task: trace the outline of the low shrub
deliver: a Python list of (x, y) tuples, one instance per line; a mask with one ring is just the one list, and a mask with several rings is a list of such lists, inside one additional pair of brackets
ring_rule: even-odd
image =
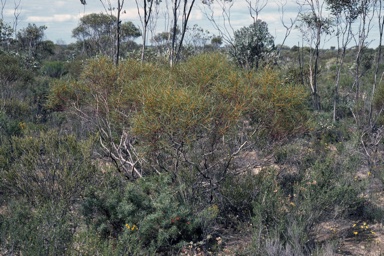
[(68, 69), (65, 62), (60, 61), (48, 61), (50, 62), (45, 62), (41, 68), (41, 70), (42, 74), (48, 76), (52, 78), (59, 78), (68, 73)]
[[(202, 231), (201, 226), (202, 220), (194, 210), (184, 203), (179, 193), (179, 188), (173, 185), (170, 178), (165, 175), (160, 175), (136, 181), (115, 189), (97, 190), (91, 189), (86, 197), (83, 206), (83, 213), (91, 229), (104, 239), (113, 238), (119, 243), (119, 250), (123, 250), (127, 253), (137, 253), (145, 249), (148, 252), (171, 251), (181, 247), (181, 245), (191, 241), (198, 241), (201, 237)], [(120, 183), (115, 178), (110, 179), (112, 183)]]
[(361, 207), (364, 207), (364, 199), (359, 196), (364, 187), (355, 181), (349, 170), (355, 163), (354, 157), (338, 158), (330, 152), (325, 158), (321, 157), (307, 169), (301, 169), (305, 166), (298, 165), (299, 169), (294, 180), (285, 180), (291, 179), (292, 175), (282, 175), (282, 173), (266, 172), (262, 175), (262, 182), (260, 186), (260, 194), (255, 198), (253, 212), (254, 239), (253, 250), (259, 255), (276, 255), (271, 252), (279, 252), (278, 255), (308, 255), (320, 248), (315, 239), (317, 235), (313, 233), (314, 227), (322, 221), (333, 219), (341, 219), (357, 213)]

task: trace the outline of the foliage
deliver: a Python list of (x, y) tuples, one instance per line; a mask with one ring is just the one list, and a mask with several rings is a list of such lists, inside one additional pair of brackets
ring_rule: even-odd
[(3, 51), (7, 50), (7, 45), (11, 42), (12, 38), (13, 30), (10, 25), (4, 22), (4, 20), (0, 19), (0, 50), (4, 50)]
[(140, 36), (141, 36), (141, 32), (140, 31), (132, 22), (128, 21), (121, 24), (120, 32), (121, 34), (121, 40), (124, 41), (131, 41)]
[(10, 137), (10, 144), (1, 143), (0, 151), (7, 159), (0, 159), (0, 189), (2, 193), (2, 201), (5, 205), (0, 214), (0, 240), (1, 248), (5, 248), (9, 254), (51, 255), (66, 254), (72, 243), (72, 239), (78, 223), (75, 219), (75, 206), (84, 194), (84, 186), (95, 184), (92, 180), (95, 169), (91, 161), (92, 140), (80, 142), (72, 136), (63, 136), (51, 131), (46, 133), (42, 131), (39, 135), (20, 137)]
[[(30, 79), (30, 75), (28, 71), (23, 70), (22, 64), (20, 60), (16, 57), (8, 54), (0, 54), (0, 80), (2, 88), (3, 86), (16, 81), (21, 81)], [(3, 88), (1, 89), (4, 91), (7, 89)]]
[[(382, 113), (382, 112), (384, 108), (384, 103), (383, 99), (384, 95), (384, 83), (380, 83), (374, 96), (373, 103), (373, 105), (378, 113)], [(378, 117), (379, 120), (379, 124), (384, 124), (384, 119), (382, 114)]]
[(83, 192), (82, 185), (86, 183), (91, 177), (94, 170), (90, 159), (92, 140), (79, 144), (74, 136), (66, 136), (62, 137), (52, 131), (47, 133), (41, 132), (38, 136), (12, 137), (8, 159), (8, 167), (1, 169), (0, 177), (2, 190), (7, 194), (16, 197), (26, 197), (32, 205), (37, 205), (49, 201), (55, 201), (60, 200), (68, 205), (76, 200)]
[(41, 205), (37, 208), (32, 207), (26, 199), (9, 202), (5, 213), (0, 215), (0, 245), (9, 254), (47, 255), (63, 255), (67, 253), (69, 245), (71, 246), (75, 224), (70, 217), (65, 206), (60, 202), (51, 202)]
[(143, 179), (133, 183), (128, 183), (119, 189), (112, 189), (106, 187), (106, 190), (90, 190), (83, 205), (83, 212), (88, 221), (102, 238), (107, 238), (111, 236), (118, 238), (119, 242), (119, 247), (124, 246), (125, 253), (136, 253), (141, 251), (145, 248), (156, 251), (163, 250), (169, 250), (172, 246), (181, 242), (187, 242), (195, 240), (199, 238), (199, 230), (200, 220), (193, 215), (193, 210), (183, 204), (179, 193), (179, 189), (172, 184), (171, 179), (167, 176), (156, 176), (145, 180)]
[(222, 37), (218, 36), (214, 37), (212, 37), (211, 42), (212, 45), (216, 47), (218, 47), (222, 45), (223, 41)]
[[(357, 50), (348, 48), (340, 82), (338, 119), (332, 123), (332, 112), (335, 51), (319, 50), (324, 59), (319, 60), (319, 80), (323, 106), (320, 112), (312, 112), (308, 105), (307, 81), (301, 76), (309, 77), (309, 55), (314, 49), (291, 49), (300, 51), (303, 70), (297, 67), (296, 54), (287, 50), (281, 52), (283, 67), (278, 63), (273, 66), (250, 70), (237, 68), (228, 56), (217, 52), (189, 57), (171, 68), (161, 64), (153, 48), (147, 48), (153, 53), (145, 63), (136, 62), (141, 58), (138, 53), (133, 52), (117, 66), (108, 58), (82, 59), (74, 45), (55, 49), (62, 50), (61, 55), (50, 56), (42, 54), (43, 41), (38, 45), (37, 55), (44, 59), (42, 65), (24, 54), (0, 53), (0, 254), (51, 255), (136, 255), (198, 253), (224, 253), (235, 244), (244, 245), (244, 255), (319, 255), (324, 248), (330, 256), (343, 245), (339, 241), (355, 237), (352, 232), (359, 232), (359, 241), (365, 240), (357, 228), (334, 232), (323, 242), (318, 231), (325, 223), (366, 222), (372, 232), (378, 232), (373, 224), (382, 222), (383, 211), (376, 198), (376, 193), (381, 191), (383, 176), (381, 171), (383, 146), (382, 114), (372, 126), (363, 123), (365, 112), (356, 113), (350, 68)], [(372, 61), (373, 51), (366, 48), (360, 89), (366, 110), (371, 105)], [(379, 83), (374, 94), (374, 114), (382, 113), (383, 86)], [(169, 34), (163, 34), (164, 48)]]
[(51, 51), (50, 47), (47, 47), (46, 43), (43, 42), (44, 36), (44, 31), (48, 28), (45, 26), (40, 26), (38, 27), (34, 24), (27, 24), (29, 25), (25, 28), (24, 28), (17, 33), (17, 38), (21, 48), (27, 52), (29, 57), (36, 57), (38, 52), (38, 50)]
[(64, 63), (60, 61), (52, 61), (44, 63), (41, 69), (42, 73), (52, 78), (59, 78), (67, 73), (68, 73), (65, 63)]
[(276, 174), (273, 170), (267, 171), (261, 175), (260, 188), (261, 193), (254, 199), (254, 253), (266, 255), (273, 255), (272, 251), (280, 255), (306, 255), (312, 252), (317, 245), (310, 235), (318, 223), (326, 220), (348, 216), (352, 214), (359, 215), (359, 210), (363, 205), (363, 200), (359, 195), (364, 187), (358, 184), (349, 172), (349, 168), (355, 165), (357, 160), (354, 156), (338, 158), (334, 153), (330, 152), (322, 157), (315, 158), (315, 162), (310, 164), (310, 169), (299, 163), (316, 152), (308, 152), (301, 156), (296, 154), (303, 154), (303, 152), (295, 152), (289, 151), (287, 156), (288, 160), (293, 157), (303, 159), (296, 162), (296, 168)]
[[(190, 183), (200, 186), (202, 179), (212, 184), (213, 180), (220, 183), (230, 168), (234, 155), (247, 143), (250, 147), (255, 142), (252, 136), (268, 131), (271, 138), (276, 140), (284, 138), (289, 134), (296, 134), (305, 130), (306, 110), (306, 94), (301, 86), (286, 84), (280, 79), (278, 73), (270, 70), (263, 71), (259, 74), (244, 74), (233, 67), (222, 54), (206, 54), (193, 58), (171, 70), (148, 64), (143, 65), (133, 61), (123, 62), (116, 68), (111, 61), (104, 58), (90, 62), (82, 74), (80, 82), (66, 83), (57, 82), (52, 88), (48, 103), (52, 109), (63, 110), (67, 104), (75, 106), (75, 112), (93, 125), (99, 132), (104, 154), (110, 156), (120, 171), (129, 178), (146, 173), (150, 170), (170, 172), (184, 180), (194, 176)], [(245, 131), (241, 123), (249, 117), (254, 128)], [(194, 172), (186, 171), (192, 167)]]
[[(304, 13), (300, 15), (300, 19), (301, 23), (299, 28), (303, 34), (307, 41), (312, 42), (315, 37), (316, 36), (320, 36), (321, 33), (322, 34), (331, 34), (333, 28), (332, 27), (332, 20), (329, 18), (324, 18), (313, 12), (308, 12), (310, 13)], [(320, 34), (316, 34), (316, 33), (320, 33)]]
[[(79, 43), (79, 47), (82, 47), (82, 51), (86, 52), (88, 56), (102, 55), (113, 56), (115, 44), (115, 39), (117, 18), (114, 16), (101, 13), (100, 14), (92, 13), (81, 18), (79, 24), (72, 32), (72, 36), (77, 39)], [(121, 24), (120, 25), (120, 38), (121, 42), (128, 42), (133, 40), (141, 35), (140, 30), (131, 22), (126, 22)]]
[(258, 19), (257, 21), (252, 24), (248, 27), (244, 27), (234, 32), (234, 40), (230, 49), (230, 55), (236, 60), (237, 64), (243, 67), (250, 69), (254, 68), (258, 69), (260, 64), (274, 49), (274, 40), (273, 36), (269, 32), (267, 23)]
[(346, 15), (346, 17), (348, 22), (352, 22), (356, 20), (363, 10), (364, 6), (365, 3), (360, 1), (354, 0), (346, 0), (342, 1), (332, 0), (327, 0), (326, 2), (328, 6), (328, 9), (331, 11), (332, 15), (337, 16), (343, 13), (343, 11)]
[(250, 121), (262, 124), (262, 131), (265, 131), (264, 135), (270, 136), (271, 138), (280, 140), (293, 135), (302, 133), (308, 128), (306, 123), (308, 119), (307, 110), (308, 93), (303, 85), (290, 83), (290, 81), (285, 81), (280, 77), (279, 73), (271, 69), (268, 68), (258, 73), (249, 75), (249, 82), (257, 91), (254, 102), (255, 105), (249, 110)]

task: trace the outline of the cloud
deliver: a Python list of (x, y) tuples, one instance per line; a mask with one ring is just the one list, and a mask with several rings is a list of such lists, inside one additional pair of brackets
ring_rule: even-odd
[(29, 22), (37, 23), (40, 22), (64, 22), (78, 20), (79, 16), (80, 15), (62, 14), (55, 14), (51, 16), (30, 16), (26, 18), (26, 21)]
[(68, 5), (68, 2), (66, 1), (55, 1), (54, 4), (55, 7), (64, 7)]

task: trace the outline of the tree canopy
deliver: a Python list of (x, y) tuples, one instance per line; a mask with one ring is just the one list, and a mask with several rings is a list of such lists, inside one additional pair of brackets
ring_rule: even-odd
[[(103, 54), (110, 56), (112, 56), (113, 50), (115, 46), (115, 42), (117, 19), (115, 16), (101, 13), (91, 13), (93, 14), (86, 15), (81, 18), (79, 24), (72, 32), (72, 36), (82, 43), (83, 49), (88, 55)], [(140, 31), (131, 21), (120, 24), (120, 38), (122, 42), (127, 42), (133, 40), (141, 35)]]
[(274, 49), (274, 38), (269, 32), (267, 23), (261, 20), (258, 20), (248, 27), (244, 27), (234, 32), (234, 38), (230, 52), (232, 56), (240, 66), (248, 68), (258, 68), (261, 60), (263, 60), (266, 55)]

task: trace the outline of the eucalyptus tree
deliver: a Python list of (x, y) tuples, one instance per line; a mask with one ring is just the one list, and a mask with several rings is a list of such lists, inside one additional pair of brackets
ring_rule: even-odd
[(72, 32), (72, 36), (82, 43), (83, 51), (90, 55), (100, 54), (112, 57), (115, 57), (115, 63), (116, 65), (120, 54), (116, 46), (120, 46), (120, 41), (129, 41), (134, 39), (141, 35), (139, 29), (131, 22), (126, 22), (118, 25), (118, 40), (116, 40), (116, 24), (118, 19), (114, 16), (101, 13), (99, 14), (94, 13), (82, 17), (79, 24)]
[(278, 8), (281, 14), (280, 17), (281, 24), (284, 28), (285, 29), (285, 33), (282, 41), (277, 49), (277, 55), (279, 58), (281, 50), (292, 31), (294, 29), (298, 19), (301, 12), (301, 8), (299, 8), (298, 12), (295, 17), (290, 17), (288, 22), (285, 16), (285, 12), (287, 4), (287, 0), (279, 0), (277, 4), (278, 4)]
[[(320, 45), (322, 41), (324, 35), (330, 34), (332, 30), (332, 20), (324, 15), (325, 3), (324, 1), (316, 0), (304, 0), (298, 4), (306, 11), (300, 14), (299, 19), (300, 23), (299, 28), (304, 38), (310, 46), (311, 51), (310, 58), (309, 73), (310, 71), (310, 84), (313, 101), (313, 105), (314, 109), (319, 110), (321, 109), (320, 97), (318, 93), (318, 81), (319, 59)], [(312, 46), (314, 46), (314, 50), (312, 50)]]
[(360, 100), (361, 78), (365, 74), (366, 69), (362, 68), (363, 64), (363, 56), (364, 52), (369, 44), (367, 40), (372, 28), (372, 22), (375, 16), (374, 9), (375, 0), (361, 0), (359, 4), (360, 4), (360, 10), (358, 14), (358, 20), (359, 22), (358, 27), (358, 31), (354, 37), (354, 41), (357, 49), (354, 66), (354, 80), (353, 87), (355, 90), (355, 98), (356, 104)]
[[(171, 43), (170, 62), (170, 66), (173, 66), (174, 63), (178, 61), (181, 51), (183, 45), (183, 41), (187, 30), (191, 12), (194, 7), (196, 0), (172, 0), (172, 15), (173, 23), (171, 27), (172, 39)], [(180, 30), (180, 37), (177, 41), (177, 30)], [(181, 26), (179, 26), (179, 15), (181, 15)]]
[[(115, 64), (118, 65), (120, 56), (120, 41), (123, 40), (123, 37), (129, 35), (128, 37), (133, 37), (135, 38), (141, 35), (141, 34), (137, 28), (133, 32), (131, 28), (133, 24), (122, 23), (121, 18), (121, 14), (123, 10), (124, 0), (117, 0), (117, 8), (112, 7), (112, 4), (110, 0), (106, 1), (108, 8), (106, 8), (106, 4), (101, 0), (100, 1), (104, 8), (107, 14), (103, 17), (99, 16), (105, 21), (108, 28), (109, 26), (109, 31), (104, 31), (111, 35), (114, 33), (114, 36), (109, 37), (114, 40), (114, 47), (109, 49), (110, 53), (106, 55), (112, 56), (112, 51)], [(81, 4), (85, 5), (87, 0), (80, 0)], [(116, 17), (113, 13), (114, 10), (117, 10), (117, 14)], [(107, 16), (110, 16), (110, 21), (106, 21), (108, 20)], [(131, 33), (127, 33), (127, 31), (131, 31)], [(76, 37), (75, 32), (74, 33), (74, 37)], [(123, 30), (126, 29), (126, 31)]]
[(378, 0), (375, 7), (377, 17), (378, 17), (379, 40), (379, 44), (377, 50), (377, 52), (374, 75), (374, 82), (372, 86), (371, 103), (370, 102), (369, 118), (370, 126), (372, 127), (376, 124), (377, 118), (380, 115), (384, 108), (382, 107), (378, 109), (378, 111), (379, 115), (375, 118), (373, 116), (373, 109), (374, 99), (376, 92), (376, 87), (382, 82), (384, 74), (384, 71), (381, 75), (379, 79), (379, 68), (382, 61), (382, 46), (383, 42), (384, 22), (384, 5), (382, 1)]
[(362, 10), (362, 1), (358, 0), (346, 0), (342, 1), (334, 0), (325, 0), (331, 13), (334, 18), (334, 23), (336, 30), (336, 36), (338, 44), (337, 68), (336, 73), (335, 85), (334, 89), (333, 112), (333, 122), (336, 122), (337, 116), (337, 107), (339, 99), (339, 87), (341, 71), (343, 69), (347, 46), (351, 43), (353, 37), (352, 24), (356, 21)]
[(143, 32), (142, 33), (142, 38), (143, 40), (141, 52), (141, 61), (143, 62), (145, 58), (145, 53), (147, 40), (148, 30), (150, 23), (153, 19), (154, 15), (153, 16), (154, 8), (155, 7), (159, 5), (161, 1), (159, 0), (142, 0), (140, 3), (139, 0), (135, 0), (142, 27)]
[(36, 55), (39, 46), (42, 46), (42, 42), (45, 36), (44, 31), (48, 28), (45, 26), (38, 26), (34, 24), (27, 24), (29, 25), (25, 28), (24, 28), (17, 32), (17, 39), (20, 46), (22, 50), (26, 50), (28, 52), (28, 56), (32, 57)]
[(113, 35), (114, 19), (112, 16), (101, 13), (99, 14), (94, 13), (92, 14), (86, 15), (81, 18), (78, 26), (72, 30), (72, 37), (76, 38), (78, 42), (81, 42), (83, 47), (82, 51), (85, 52), (89, 55), (102, 54), (112, 56), (113, 48)]
[(115, 64), (118, 65), (120, 56), (120, 49), (121, 31), (121, 17), (120, 19), (122, 9), (124, 5), (124, 0), (118, 0), (117, 5), (117, 10), (116, 29), (116, 38), (115, 42), (116, 46), (115, 51)]

